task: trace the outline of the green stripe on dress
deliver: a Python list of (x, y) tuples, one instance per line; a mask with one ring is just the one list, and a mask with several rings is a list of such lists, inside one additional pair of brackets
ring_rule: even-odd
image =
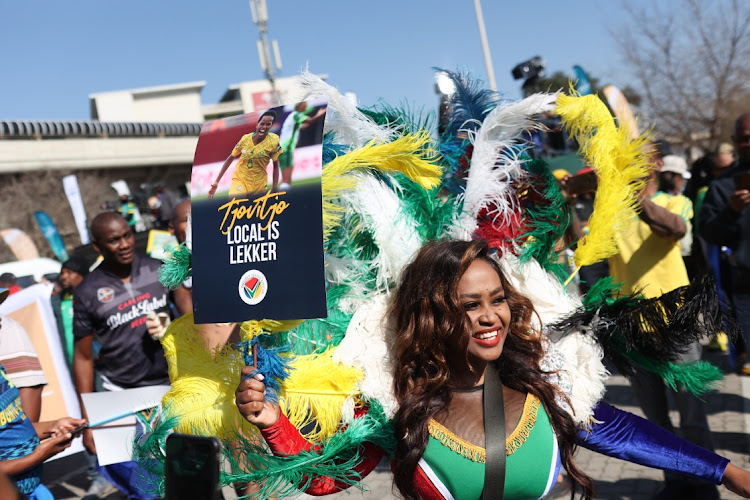
[[(546, 489), (550, 471), (554, 466), (552, 430), (549, 420), (538, 399), (531, 395), (527, 395), (523, 413), (516, 428), (506, 441), (507, 458), (506, 469), (505, 499), (539, 499)], [(447, 488), (456, 500), (479, 500), (481, 496), (484, 480), (484, 449), (462, 440), (437, 422), (431, 421), (429, 441), (423, 458), (430, 466), (438, 478)]]

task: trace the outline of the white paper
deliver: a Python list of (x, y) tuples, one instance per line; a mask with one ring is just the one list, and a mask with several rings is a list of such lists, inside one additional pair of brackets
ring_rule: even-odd
[[(101, 392), (82, 394), (82, 398), (90, 424), (133, 410), (159, 406), (164, 395), (171, 387), (164, 385), (160, 385), (117, 391)], [(99, 464), (104, 465), (129, 461), (132, 459), (132, 443), (135, 435), (136, 421), (135, 413), (126, 417), (118, 419), (93, 429), (93, 436)]]

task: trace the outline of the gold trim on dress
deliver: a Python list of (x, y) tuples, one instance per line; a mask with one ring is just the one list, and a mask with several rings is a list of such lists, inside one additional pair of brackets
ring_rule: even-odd
[[(443, 445), (464, 457), (479, 463), (485, 463), (486, 459), (485, 449), (462, 439), (434, 419), (429, 419), (428, 424), (429, 434)], [(537, 397), (529, 393), (525, 401), (523, 410), (519, 422), (513, 432), (506, 439), (506, 456), (511, 455), (523, 445), (528, 438), (536, 422), (538, 413), (541, 403)]]

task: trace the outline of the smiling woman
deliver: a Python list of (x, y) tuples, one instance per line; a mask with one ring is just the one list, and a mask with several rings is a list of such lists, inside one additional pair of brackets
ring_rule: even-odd
[[(728, 463), (726, 459), (682, 440), (649, 422), (600, 402), (593, 411), (593, 420), (585, 427), (577, 426), (570, 411), (568, 396), (553, 381), (556, 371), (547, 372), (540, 365), (551, 346), (531, 323), (536, 313), (529, 299), (513, 288), (484, 240), (427, 243), (404, 271), (387, 315), (394, 331), (391, 351), (394, 367), (394, 390), (398, 408), (393, 422), (397, 441), (392, 463), (395, 486), (406, 499), (483, 499), (485, 468), (490, 466), (486, 442), (494, 443), (496, 435), (485, 436), (483, 399), (499, 397), (485, 381), (485, 376), (497, 371), (501, 384), (506, 435), (504, 494), (507, 499), (543, 498), (556, 483), (562, 466), (585, 499), (593, 499), (593, 481), (574, 464), (573, 453), (578, 446), (644, 465), (676, 471), (716, 483), (723, 482), (732, 490), (747, 495), (748, 473)], [(258, 427), (274, 455), (292, 455), (315, 451), (274, 403), (264, 399), (265, 386), (260, 376), (244, 379), (235, 391), (238, 410), (250, 422)], [(370, 442), (361, 448), (362, 461), (349, 473), (361, 478), (374, 469), (385, 452)], [(321, 495), (336, 492), (351, 484), (320, 475), (306, 483), (306, 493)], [(253, 367), (244, 367), (242, 374), (250, 375)]]
[[(468, 473), (483, 472), (482, 460), (453, 460), (453, 455), (443, 456), (445, 430), (450, 435), (449, 448), (477, 447), (484, 455), (485, 435), (482, 400), (486, 373), (490, 365), (499, 370), (505, 404), (506, 434), (526, 450), (545, 433), (548, 445), (558, 447), (562, 463), (572, 478), (589, 493), (592, 482), (571, 461), (576, 439), (576, 428), (571, 418), (559, 405), (562, 395), (543, 378), (539, 365), (544, 352), (540, 333), (531, 328), (533, 308), (529, 300), (515, 290), (504, 276), (496, 260), (490, 255), (487, 242), (480, 240), (433, 243), (424, 246), (414, 260), (405, 270), (391, 308), (395, 331), (393, 351), (395, 362), (395, 391), (399, 406), (394, 423), (399, 440), (393, 463), (395, 484), (407, 498), (425, 497), (424, 484), (414, 480), (432, 469), (446, 486), (456, 482), (448, 470), (461, 464)], [(534, 459), (546, 462), (537, 480), (505, 484), (508, 498), (539, 498), (553, 485), (560, 463), (550, 449)], [(522, 453), (508, 455), (508, 472), (517, 467)], [(481, 475), (470, 482), (476, 496), (480, 495), (483, 482)]]
[[(506, 294), (499, 273), (487, 260), (474, 260), (459, 281), (457, 289), (458, 299), (466, 313), (471, 323), (471, 338), (468, 349), (469, 359), (473, 372), (480, 371), (473, 368), (474, 363), (482, 363), (496, 360), (502, 352), (503, 346), (511, 317), (510, 309), (506, 300)], [(453, 341), (456, 335), (448, 341)]]

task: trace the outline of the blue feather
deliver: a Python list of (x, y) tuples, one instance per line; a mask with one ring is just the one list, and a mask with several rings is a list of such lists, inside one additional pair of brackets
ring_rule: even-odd
[(330, 135), (326, 135), (323, 139), (323, 143), (322, 160), (323, 165), (327, 164), (334, 160), (336, 157), (347, 153), (350, 149), (348, 146), (340, 144), (333, 143)]
[(441, 189), (444, 189), (456, 195), (463, 193), (465, 189), (467, 172), (462, 169), (460, 161), (461, 157), (466, 153), (466, 147), (471, 143), (467, 140), (458, 138), (446, 132), (441, 138), (441, 140), (438, 144), (439, 155), (443, 169), (443, 175)]
[(291, 368), (287, 358), (281, 356), (280, 353), (290, 352), (291, 346), (288, 345), (280, 347), (264, 347), (261, 343), (262, 339), (270, 338), (269, 334), (263, 334), (248, 341), (243, 341), (237, 344), (243, 355), (246, 366), (253, 366), (253, 346), (257, 344), (257, 365), (253, 371), (247, 376), (242, 378), (249, 378), (253, 377), (259, 373), (264, 376), (264, 382), (266, 386), (266, 400), (274, 403), (278, 402), (278, 394), (284, 381), (289, 375)]
[[(446, 131), (455, 137), (460, 129), (465, 128), (475, 130), (490, 111), (496, 107), (500, 100), (500, 96), (497, 92), (484, 88), (482, 81), (466, 73), (460, 72), (454, 72), (435, 67), (435, 71), (442, 72), (452, 80), (455, 86), (455, 91), (450, 97), (449, 103), (451, 110), (449, 123)], [(480, 123), (465, 123), (470, 120), (475, 120)]]
[(449, 108), (448, 124), (439, 141), (438, 148), (444, 169), (444, 174), (441, 188), (458, 195), (464, 191), (467, 173), (461, 167), (460, 160), (470, 143), (464, 133), (459, 133), (460, 129), (476, 131), (489, 112), (496, 107), (500, 100), (500, 95), (496, 92), (482, 88), (483, 84), (481, 80), (471, 77), (468, 73), (450, 71), (439, 68), (432, 68), (437, 71), (443, 73), (453, 81), (455, 89), (448, 102)]

